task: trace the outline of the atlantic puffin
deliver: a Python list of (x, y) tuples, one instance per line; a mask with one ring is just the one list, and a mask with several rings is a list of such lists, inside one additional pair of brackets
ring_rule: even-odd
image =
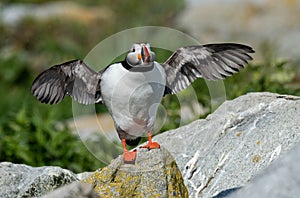
[(163, 63), (159, 63), (155, 61), (155, 54), (151, 49), (149, 43), (136, 43), (132, 45), (124, 60), (110, 65), (98, 72), (95, 71), (81, 60), (74, 60), (53, 66), (39, 74), (34, 81), (31, 88), (31, 92), (40, 102), (44, 103), (55, 104), (61, 102), (66, 95), (71, 96), (72, 99), (82, 104), (90, 104), (101, 103), (105, 104), (114, 121), (115, 127), (124, 149), (123, 156), (124, 161), (130, 163), (135, 161), (136, 155), (136, 150), (129, 152), (125, 145), (137, 145), (140, 140), (143, 133), (148, 132), (148, 143), (141, 147), (151, 149), (161, 148), (158, 143), (152, 141), (152, 134), (156, 117), (158, 106), (164, 96), (168, 94), (175, 94), (184, 89), (198, 78), (203, 78), (209, 80), (214, 80), (223, 79), (238, 72), (244, 67), (253, 59), (249, 54), (255, 52), (250, 46), (234, 43), (223, 43), (188, 46), (179, 48)]

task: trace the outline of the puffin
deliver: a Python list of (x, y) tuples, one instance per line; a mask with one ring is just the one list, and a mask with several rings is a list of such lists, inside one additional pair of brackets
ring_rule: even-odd
[(69, 96), (78, 103), (85, 104), (90, 104), (101, 103), (105, 105), (113, 119), (115, 128), (121, 141), (124, 150), (122, 155), (124, 162), (131, 163), (135, 162), (137, 150), (129, 151), (126, 145), (137, 146), (144, 132), (148, 134), (148, 140), (147, 144), (140, 147), (150, 149), (160, 149), (160, 145), (156, 142), (152, 141), (152, 135), (158, 106), (165, 95), (172, 94), (176, 94), (187, 87), (198, 78), (203, 78), (207, 80), (219, 80), (238, 72), (248, 64), (254, 58), (249, 54), (254, 53), (253, 48), (247, 45), (234, 43), (221, 43), (187, 46), (178, 48), (165, 62), (159, 63), (155, 61), (155, 54), (151, 49), (149, 43), (134, 43), (131, 47), (123, 61), (114, 63), (97, 72), (91, 68), (82, 60), (74, 60), (53, 66), (40, 73), (33, 82), (30, 91), (40, 102), (48, 104), (56, 104), (62, 101), (65, 96)]

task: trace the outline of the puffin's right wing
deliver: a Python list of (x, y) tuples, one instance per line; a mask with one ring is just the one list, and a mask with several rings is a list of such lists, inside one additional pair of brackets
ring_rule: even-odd
[(230, 76), (237, 72), (247, 64), (252, 58), (248, 53), (254, 53), (254, 50), (250, 47), (245, 45), (232, 43), (225, 43), (223, 44), (212, 44), (193, 46), (182, 47), (176, 50), (162, 65), (166, 71), (167, 79), (165, 94), (174, 94), (184, 89), (192, 83), (195, 79), (200, 78), (211, 80), (223, 79), (227, 76)]
[(97, 72), (88, 67), (83, 61), (79, 60), (74, 60), (58, 65), (56, 65), (42, 72), (34, 81), (31, 88), (31, 92), (37, 99), (43, 103), (48, 103), (52, 104), (59, 103), (63, 99), (65, 95), (69, 95), (76, 101), (82, 104), (91, 104), (101, 102), (100, 80), (101, 76), (101, 72)]

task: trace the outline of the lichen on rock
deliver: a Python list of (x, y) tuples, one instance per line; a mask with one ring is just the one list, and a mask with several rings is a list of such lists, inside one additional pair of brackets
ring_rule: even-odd
[(98, 170), (89, 177), (83, 180), (83, 182), (91, 184), (94, 186), (94, 190), (102, 197), (188, 197), (188, 192), (183, 180), (182, 176), (173, 157), (171, 155), (165, 148), (161, 147), (160, 149), (146, 150), (148, 149), (138, 149), (135, 164), (127, 164), (123, 162), (122, 155), (112, 161), (107, 167)]

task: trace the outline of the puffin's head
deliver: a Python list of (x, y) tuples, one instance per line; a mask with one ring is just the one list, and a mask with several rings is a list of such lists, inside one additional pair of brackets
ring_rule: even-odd
[(146, 43), (141, 43), (139, 44), (133, 44), (129, 52), (126, 57), (126, 60), (129, 65), (133, 67), (148, 67), (152, 66), (155, 59), (155, 53), (151, 51), (150, 46), (150, 44)]

